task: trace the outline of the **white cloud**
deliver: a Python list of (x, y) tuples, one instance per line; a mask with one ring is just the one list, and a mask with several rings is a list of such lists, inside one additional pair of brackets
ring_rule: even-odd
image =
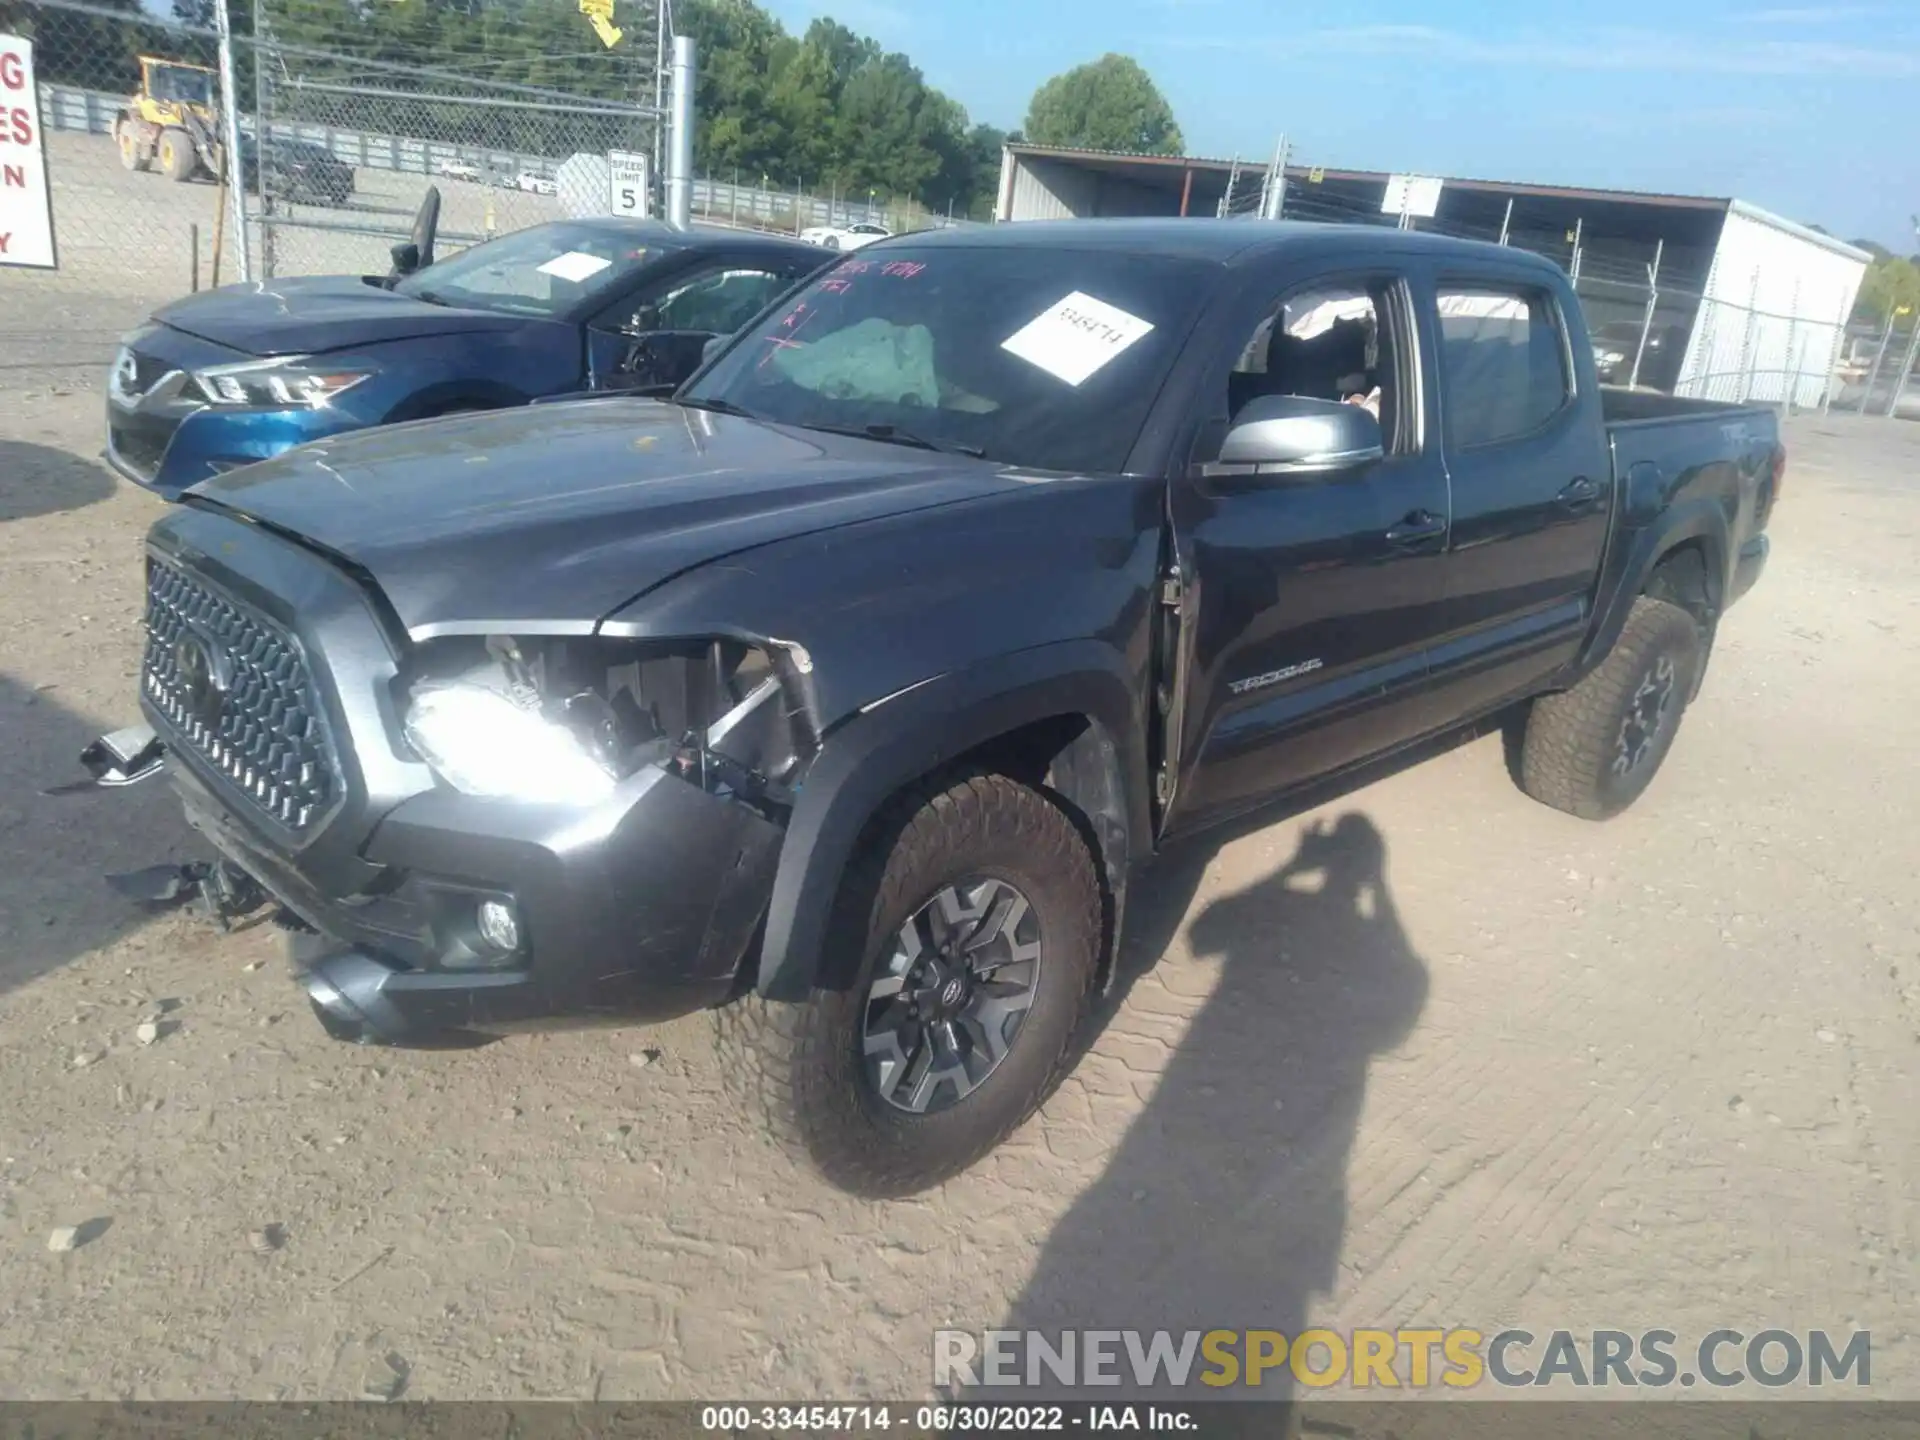
[(1239, 50), (1262, 48), (1294, 58), (1309, 54), (1404, 55), (1442, 64), (1531, 67), (1545, 69), (1801, 76), (1826, 74), (1902, 78), (1920, 77), (1920, 44), (1892, 42), (1880, 46), (1795, 40), (1707, 39), (1642, 30), (1607, 28), (1557, 34), (1490, 37), (1420, 24), (1377, 24), (1306, 31), (1263, 40), (1246, 37), (1172, 36), (1164, 42), (1180, 48)]

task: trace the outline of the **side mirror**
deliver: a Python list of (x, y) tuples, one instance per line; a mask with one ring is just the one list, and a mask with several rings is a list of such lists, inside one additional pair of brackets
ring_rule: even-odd
[(395, 243), (390, 250), (394, 276), (408, 276), (421, 268), (419, 246), (411, 241)]
[(1380, 424), (1373, 414), (1360, 405), (1285, 395), (1258, 396), (1242, 408), (1225, 437), (1217, 460), (1202, 469), (1207, 476), (1256, 475), (1315, 477), (1339, 473), (1382, 460), (1385, 452)]
[(702, 348), (701, 357), (701, 364), (704, 365), (714, 357), (726, 343), (729, 337), (722, 335), (715, 335), (706, 341)]

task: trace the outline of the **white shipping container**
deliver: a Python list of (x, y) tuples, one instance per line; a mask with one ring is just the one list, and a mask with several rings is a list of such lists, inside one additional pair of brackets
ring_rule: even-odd
[(1678, 395), (1737, 402), (1782, 403), (1790, 394), (1796, 408), (1820, 405), (1870, 256), (1852, 246), (1737, 200), (1729, 207), (1675, 390)]

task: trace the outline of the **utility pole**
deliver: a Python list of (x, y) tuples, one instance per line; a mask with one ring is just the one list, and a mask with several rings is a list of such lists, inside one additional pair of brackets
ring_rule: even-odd
[[(247, 213), (238, 121), (238, 105), (229, 7), (230, 0), (215, 0), (215, 14), (221, 99), (222, 146), (224, 150), (225, 185), (231, 204), (237, 260), (241, 281), (252, 280), (247, 229)], [(261, 134), (260, 169), (265, 170), (265, 136)]]
[(691, 37), (675, 35), (672, 39), (672, 73), (667, 200), (668, 221), (676, 229), (687, 230), (691, 220), (695, 69), (696, 65), (695, 42)]

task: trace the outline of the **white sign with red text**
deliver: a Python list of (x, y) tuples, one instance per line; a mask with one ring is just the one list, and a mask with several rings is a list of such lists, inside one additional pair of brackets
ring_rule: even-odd
[(0, 35), (0, 265), (53, 268), (57, 266), (46, 164), (34, 75), (32, 42), (18, 36)]

